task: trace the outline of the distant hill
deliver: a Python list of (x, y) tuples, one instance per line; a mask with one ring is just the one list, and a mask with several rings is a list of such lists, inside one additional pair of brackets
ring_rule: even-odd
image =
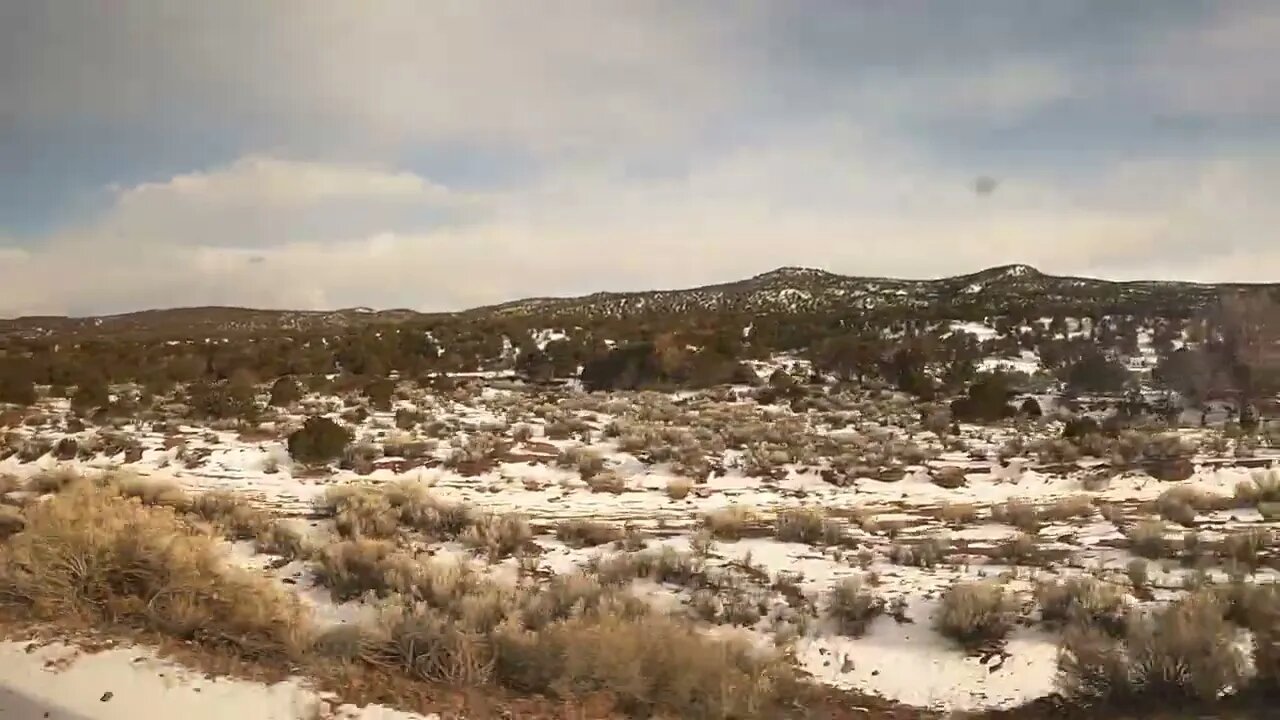
[(1039, 307), (1101, 307), (1109, 311), (1142, 314), (1152, 312), (1189, 313), (1218, 299), (1222, 294), (1248, 288), (1280, 289), (1280, 285), (1208, 284), (1172, 281), (1115, 282), (1099, 279), (1047, 275), (1028, 265), (1005, 265), (970, 274), (929, 280), (847, 276), (811, 268), (785, 267), (744, 280), (687, 289), (618, 293), (604, 292), (572, 298), (530, 298), (448, 314), (425, 314), (405, 309), (375, 311), (367, 308), (320, 311), (267, 310), (229, 307), (200, 307), (154, 310), (98, 317), (42, 316), (0, 320), (0, 334), (44, 335), (123, 334), (138, 332), (223, 335), (227, 333), (331, 328), (443, 318), (517, 318), (550, 323), (573, 319), (716, 312), (751, 314), (793, 314), (833, 312), (918, 314), (967, 316), (1004, 314), (1014, 308), (1029, 310)]

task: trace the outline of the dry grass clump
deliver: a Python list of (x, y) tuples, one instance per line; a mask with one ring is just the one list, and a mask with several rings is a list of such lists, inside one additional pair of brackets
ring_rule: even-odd
[(844, 579), (833, 586), (828, 592), (825, 599), (825, 613), (827, 618), (831, 620), (840, 634), (851, 637), (860, 637), (864, 635), (870, 623), (885, 610), (885, 600), (876, 597), (865, 588), (863, 578), (858, 576)]
[(1131, 551), (1140, 556), (1151, 559), (1159, 559), (1169, 555), (1169, 543), (1166, 537), (1166, 525), (1164, 521), (1156, 519), (1148, 519), (1138, 523), (1127, 532)]
[(271, 520), (269, 514), (252, 506), (243, 496), (227, 491), (215, 491), (193, 496), (187, 507), (188, 511), (198, 517), (213, 524), (223, 530), (231, 539), (244, 540), (256, 538), (260, 534), (268, 530)]
[(1019, 608), (1016, 600), (1007, 594), (1004, 587), (992, 581), (960, 582), (950, 587), (943, 596), (937, 613), (934, 618), (934, 627), (938, 632), (968, 648), (975, 648), (1000, 641), (1009, 633), (1017, 620)]
[(934, 484), (946, 489), (956, 489), (962, 487), (967, 483), (965, 469), (961, 467), (944, 467), (937, 470), (931, 474), (931, 479)]
[(1078, 702), (1103, 702), (1113, 704), (1180, 704), (1192, 701), (1212, 701), (1229, 690), (1241, 688), (1246, 676), (1246, 658), (1237, 640), (1238, 632), (1224, 617), (1224, 604), (1213, 592), (1205, 591), (1192, 594), (1164, 608), (1130, 617), (1122, 638), (1114, 638), (1094, 627), (1076, 626), (1069, 629), (1060, 650), (1058, 684), (1064, 695)]
[(757, 518), (756, 514), (751, 508), (741, 505), (732, 505), (706, 513), (703, 518), (703, 526), (712, 533), (714, 538), (724, 540), (735, 540), (741, 538), (744, 530), (756, 522)]
[(299, 604), (268, 581), (226, 564), (216, 539), (185, 522), (169, 508), (149, 507), (88, 483), (75, 483), (59, 496), (26, 508), (24, 529), (0, 546), (0, 602), (42, 619), (78, 619), (86, 622), (130, 627), (233, 650), (245, 656), (261, 658), (294, 658), (301, 654), (309, 641), (309, 624)]
[(1044, 582), (1037, 585), (1034, 592), (1044, 622), (1049, 625), (1059, 627), (1074, 623), (1083, 624), (1099, 628), (1111, 634), (1118, 634), (1123, 631), (1126, 606), (1124, 592), (1114, 585), (1088, 577), (1074, 577), (1061, 582)]
[(622, 529), (612, 524), (582, 519), (560, 521), (556, 527), (556, 538), (573, 548), (592, 547), (602, 545), (621, 540), (623, 536)]

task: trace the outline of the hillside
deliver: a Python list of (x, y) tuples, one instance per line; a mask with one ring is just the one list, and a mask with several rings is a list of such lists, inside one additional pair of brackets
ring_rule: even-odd
[(1188, 314), (1224, 294), (1248, 287), (1280, 288), (1280, 284), (1258, 286), (1161, 281), (1117, 282), (1099, 279), (1047, 275), (1027, 265), (1006, 265), (964, 275), (935, 279), (906, 279), (841, 275), (813, 268), (785, 267), (740, 281), (685, 289), (636, 292), (603, 292), (571, 298), (530, 298), (453, 313), (430, 315), (407, 309), (379, 310), (356, 308), (328, 311), (269, 310), (228, 307), (202, 307), (153, 310), (98, 317), (37, 316), (0, 320), (0, 334), (45, 335), (85, 335), (147, 332), (220, 335), (277, 329), (311, 330), (448, 317), (467, 319), (517, 318), (549, 322), (574, 319), (717, 312), (758, 315), (843, 312), (966, 317), (1004, 314), (1016, 309), (1096, 307), (1108, 312), (1138, 314)]

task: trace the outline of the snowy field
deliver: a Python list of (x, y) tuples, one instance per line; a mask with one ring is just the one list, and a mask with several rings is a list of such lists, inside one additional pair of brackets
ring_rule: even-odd
[[(310, 395), (252, 426), (161, 418), (73, 430), (65, 401), (47, 402), (6, 436), (15, 453), (0, 462), (0, 473), (20, 480), (54, 472), (118, 472), (175, 483), (191, 492), (230, 491), (318, 538), (332, 537), (333, 521), (317, 511), (317, 502), (336, 486), (379, 488), (405, 482), (427, 486), (434, 497), (485, 512), (520, 514), (534, 531), (520, 555), (486, 563), (460, 542), (439, 543), (430, 552), (461, 554), (496, 580), (514, 582), (525, 573), (549, 582), (550, 577), (596, 567), (613, 555), (643, 550), (696, 556), (696, 567), (724, 596), (709, 599), (705, 585), (639, 579), (632, 590), (657, 606), (787, 647), (804, 671), (820, 682), (923, 708), (969, 711), (1016, 706), (1054, 692), (1060, 632), (1040, 621), (1034, 589), (1045, 583), (1083, 575), (1122, 587), (1129, 605), (1167, 602), (1193, 581), (1225, 582), (1234, 575), (1265, 584), (1277, 578), (1269, 543), (1255, 557), (1231, 557), (1230, 537), (1276, 526), (1272, 503), (1243, 497), (1241, 487), (1273, 488), (1277, 453), (1204, 429), (1148, 433), (1146, 451), (1120, 462), (1117, 449), (1066, 459), (1054, 456), (1063, 423), (1054, 418), (1018, 419), (991, 426), (925, 427), (912, 401), (888, 391), (830, 394), (800, 406), (758, 404), (746, 386), (704, 394), (533, 392), (476, 376), (445, 393), (400, 386), (391, 409), (371, 412), (353, 426), (355, 442), (342, 468), (306, 469), (291, 461), (285, 439), (310, 415), (340, 419), (351, 399)], [(229, 681), (187, 682), (176, 669), (161, 676), (138, 650), (114, 650), (62, 663), (48, 660), (56, 645), (32, 654), (13, 643), (0, 646), (0, 682), (91, 717), (124, 717), (161, 703), (187, 717), (224, 717), (216, 698), (235, 695), (238, 713), (251, 701), (255, 717), (305, 717), (323, 702), (329, 717), (391, 718), (391, 710), (341, 708), (299, 685), (263, 687)], [(943, 596), (956, 582), (996, 582), (1019, 606), (1017, 621), (1001, 641), (976, 651), (939, 634), (933, 622)], [(327, 623), (344, 623), (362, 616), (364, 600), (337, 602), (315, 585), (307, 562), (271, 558), (243, 542), (228, 545), (229, 558), (281, 581)], [(834, 627), (824, 608), (831, 588), (851, 577), (887, 608), (855, 635)], [(565, 524), (581, 520), (607, 525), (628, 539), (591, 546), (566, 540)], [(1138, 557), (1132, 533), (1163, 515), (1166, 551), (1162, 557)], [(1157, 449), (1166, 468), (1171, 446), (1180, 463), (1174, 477), (1153, 477)], [(784, 525), (817, 517), (819, 536), (790, 533)], [(100, 703), (97, 688), (114, 689), (115, 700)]]

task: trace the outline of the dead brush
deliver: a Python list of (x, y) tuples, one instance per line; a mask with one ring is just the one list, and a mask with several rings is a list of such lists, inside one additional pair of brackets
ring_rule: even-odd
[(556, 459), (555, 464), (562, 468), (576, 470), (582, 480), (586, 480), (602, 472), (605, 468), (605, 461), (603, 457), (593, 450), (580, 446), (562, 449)]
[(82, 479), (82, 475), (73, 468), (69, 467), (63, 467), (41, 471), (28, 478), (24, 489), (39, 495), (58, 493)]
[(1041, 513), (1043, 519), (1053, 522), (1066, 522), (1077, 519), (1092, 517), (1096, 511), (1092, 498), (1086, 495), (1075, 495), (1058, 500), (1046, 507)]
[(808, 544), (812, 545), (821, 543), (828, 535), (828, 521), (825, 511), (819, 507), (801, 507), (784, 509), (778, 512), (776, 520), (776, 533), (777, 539), (783, 542), (791, 542)]
[(183, 510), (191, 506), (192, 498), (174, 482), (170, 481), (129, 475), (113, 477), (108, 482), (108, 486), (113, 486), (123, 498), (136, 498), (145, 505), (162, 506)]
[(976, 522), (979, 516), (979, 511), (973, 503), (944, 503), (938, 510), (938, 518), (951, 525), (964, 525)]
[(0, 542), (15, 534), (22, 531), (25, 526), (25, 519), (21, 511), (17, 508), (6, 505), (0, 505)]
[(623, 530), (612, 524), (582, 519), (565, 520), (557, 524), (555, 534), (557, 539), (571, 547), (578, 548), (598, 546), (621, 540), (623, 536)]
[(1140, 556), (1151, 559), (1159, 559), (1168, 555), (1170, 550), (1168, 540), (1166, 536), (1167, 527), (1164, 521), (1157, 519), (1150, 519), (1139, 522), (1130, 529), (1127, 534), (1131, 551)]
[(258, 553), (277, 555), (291, 561), (308, 558), (313, 552), (312, 548), (304, 534), (294, 527), (279, 520), (275, 520), (255, 538), (255, 548)]
[(957, 583), (949, 588), (943, 596), (938, 610), (934, 618), (934, 626), (940, 634), (956, 641), (966, 648), (974, 649), (1003, 640), (1013, 627), (1018, 618), (1019, 608), (1017, 601), (1008, 594), (1003, 586), (991, 581)]
[(745, 530), (757, 522), (757, 515), (751, 508), (740, 505), (732, 505), (714, 510), (703, 516), (703, 527), (710, 531), (715, 539), (726, 540), (736, 540), (741, 538)]
[(186, 510), (197, 517), (213, 524), (224, 532), (232, 540), (246, 540), (255, 538), (269, 527), (271, 520), (270, 514), (256, 508), (244, 497), (229, 491), (214, 491), (193, 496)]
[(1034, 504), (1026, 500), (1015, 498), (1010, 498), (1005, 503), (994, 505), (991, 509), (991, 518), (995, 522), (1011, 525), (1026, 532), (1036, 532), (1040, 529), (1041, 521), (1040, 512)]
[(266, 579), (227, 565), (217, 540), (184, 522), (169, 508), (144, 506), (92, 485), (79, 482), (48, 501), (30, 506), (25, 513), (25, 529), (0, 546), (0, 602), (44, 619), (80, 618), (92, 622), (156, 631), (175, 638), (232, 649), (242, 656), (257, 658), (299, 658), (310, 642), (310, 626), (300, 604)]
[(673, 500), (681, 500), (688, 496), (691, 491), (694, 484), (692, 480), (686, 477), (674, 477), (669, 480), (666, 485), (666, 492), (669, 498)]
[(516, 554), (526, 546), (533, 538), (533, 533), (526, 518), (521, 514), (510, 513), (499, 515), (484, 515), (478, 518), (459, 538), (465, 545), (486, 554), (490, 561), (496, 561)]
[(844, 579), (834, 585), (827, 593), (824, 604), (826, 617), (833, 623), (839, 634), (851, 637), (860, 637), (865, 634), (871, 622), (883, 613), (885, 608), (885, 600), (876, 597), (866, 589), (862, 576), (857, 576)]

